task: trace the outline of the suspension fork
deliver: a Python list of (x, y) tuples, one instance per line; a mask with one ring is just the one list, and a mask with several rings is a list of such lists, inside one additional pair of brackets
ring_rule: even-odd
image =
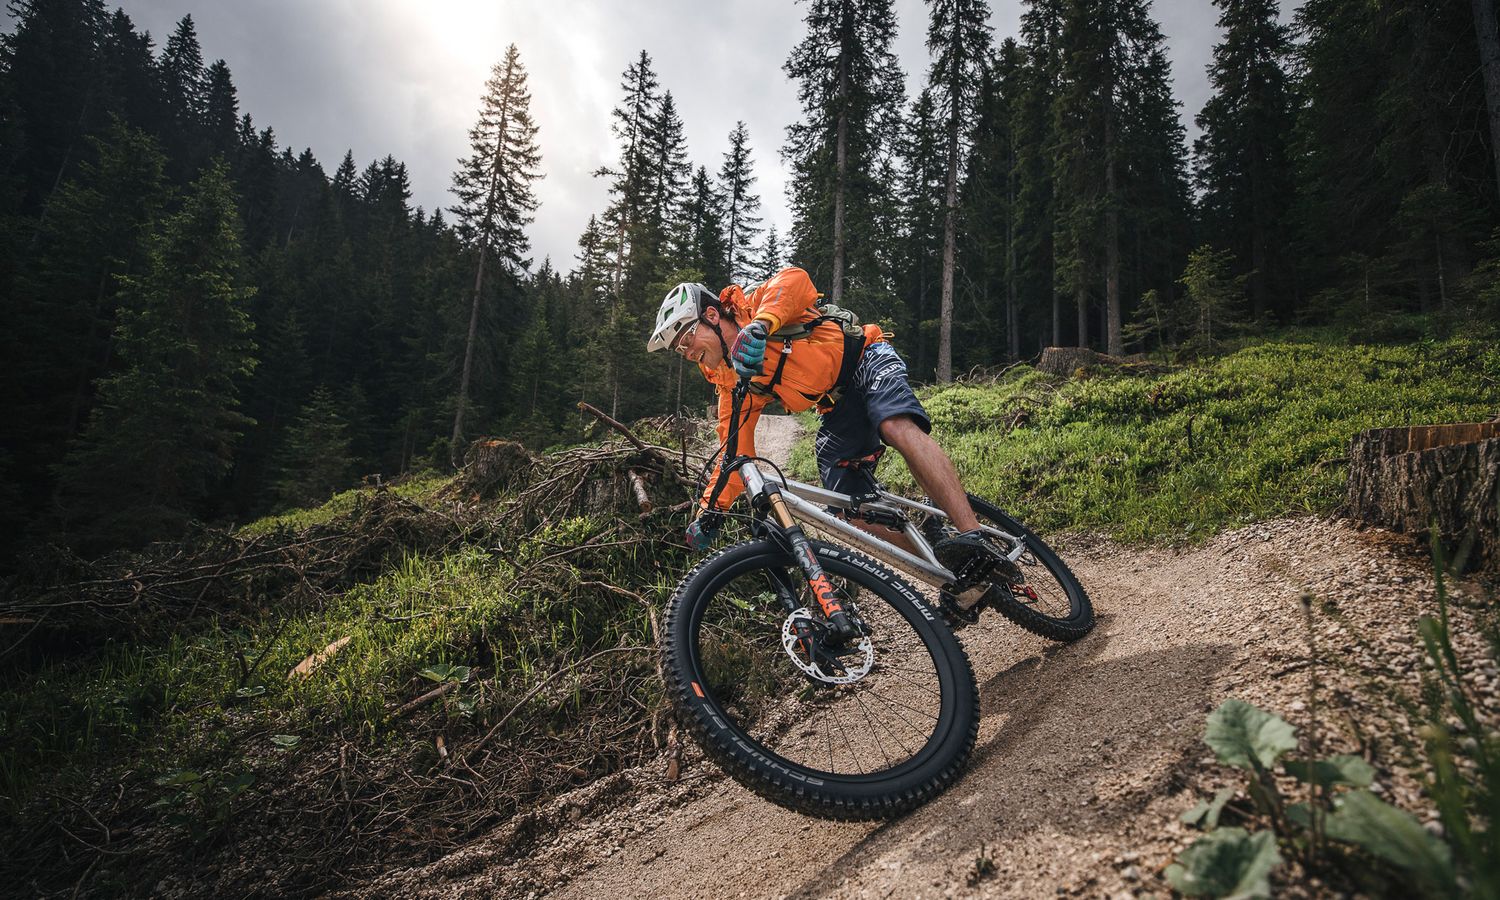
[(741, 466), (741, 475), (752, 495), (759, 494), (764, 497), (770, 517), (779, 527), (780, 536), (800, 568), (813, 594), (834, 632), (839, 638), (856, 638), (864, 633), (839, 600), (830, 578), (818, 562), (810, 542), (799, 524), (791, 515), (776, 483), (766, 481), (753, 464)]
[(738, 432), (743, 402), (748, 391), (749, 379), (742, 377), (732, 392), (731, 414), (724, 455), (720, 467), (720, 477), (712, 495), (716, 498), (732, 471), (737, 468), (751, 496), (764, 496), (770, 515), (780, 528), (782, 537), (801, 570), (812, 592), (837, 638), (851, 639), (862, 636), (864, 632), (840, 603), (831, 581), (817, 560), (810, 542), (798, 523), (791, 515), (781, 494), (781, 484), (767, 481), (750, 460), (737, 456)]

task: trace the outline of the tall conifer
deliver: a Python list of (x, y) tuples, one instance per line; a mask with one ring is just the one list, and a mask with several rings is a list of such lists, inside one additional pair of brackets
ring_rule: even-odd
[(1207, 71), (1215, 93), (1195, 120), (1203, 132), (1195, 143), (1195, 174), (1200, 195), (1200, 209), (1208, 237), (1217, 246), (1230, 249), (1239, 257), (1238, 272), (1247, 274), (1254, 315), (1264, 315), (1270, 310), (1272, 289), (1287, 287), (1279, 267), (1293, 188), (1292, 160), (1288, 144), (1295, 121), (1295, 101), (1286, 69), (1291, 47), (1289, 30), (1278, 23), (1279, 4), (1274, 0), (1214, 0), (1222, 11), (1217, 24), (1225, 31)]
[(174, 536), (190, 518), (204, 513), (202, 504), (229, 469), (236, 440), (247, 422), (237, 411), (240, 386), (254, 364), (246, 302), (251, 290), (240, 284), (240, 249), (234, 199), (224, 163), (216, 162), (196, 181), (181, 210), (165, 222), (151, 249), (146, 273), (123, 280), (125, 298), (116, 339), (122, 370), (102, 383), (100, 400), (83, 435), (64, 462), (59, 508), (70, 530), (87, 549)]
[(943, 248), (938, 352), (936, 374), (939, 382), (952, 381), (952, 347), (954, 272), (957, 259), (958, 202), (962, 160), (966, 157), (971, 138), (980, 77), (990, 47), (989, 8), (985, 0), (930, 0), (931, 14), (926, 46), (934, 58), (929, 75), (929, 83), (944, 129), (944, 155), (945, 159)]
[(473, 292), (450, 444), (450, 459), (456, 468), (463, 456), (464, 416), (469, 404), (469, 391), (487, 268), (492, 265), (509, 282), (521, 276), (529, 243), (524, 231), (538, 205), (531, 185), (539, 176), (540, 154), (535, 141), (537, 129), (531, 118), (527, 74), (514, 44), (509, 45), (503, 61), (494, 66), (481, 101), (479, 120), (470, 132), (471, 155), (460, 161), (460, 168), (454, 175), (453, 191), (459, 201), (453, 208), (459, 231), (476, 256)]
[(842, 303), (846, 293), (873, 301), (885, 295), (887, 281), (883, 222), (889, 192), (880, 179), (892, 136), (898, 131), (904, 92), (902, 74), (891, 47), (897, 30), (891, 0), (806, 0), (805, 34), (784, 65), (787, 75), (798, 82), (798, 96), (803, 108), (802, 121), (788, 128), (783, 157), (792, 165), (793, 258), (826, 287), (831, 302)]
[(753, 172), (748, 144), (748, 133), (744, 121), (738, 121), (729, 136), (730, 145), (724, 156), (718, 177), (721, 194), (724, 199), (724, 220), (726, 231), (726, 267), (730, 279), (739, 282), (748, 281), (753, 265), (752, 243), (761, 230), (760, 199), (753, 187), (757, 179)]

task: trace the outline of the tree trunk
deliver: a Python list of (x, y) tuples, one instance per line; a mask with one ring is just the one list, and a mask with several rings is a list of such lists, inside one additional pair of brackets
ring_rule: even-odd
[(957, 96), (955, 92), (949, 118), (947, 176), (945, 200), (944, 242), (940, 310), (940, 329), (937, 374), (938, 383), (952, 382), (952, 337), (954, 276), (956, 248), (956, 226), (958, 142)]
[(1249, 274), (1249, 280), (1253, 315), (1258, 322), (1265, 316), (1268, 307), (1266, 278), (1267, 274), (1267, 259), (1265, 226), (1258, 220), (1253, 224), (1251, 242), (1252, 270)]
[(1089, 344), (1088, 293), (1086, 281), (1080, 276), (1078, 285), (1075, 289), (1075, 297), (1077, 309), (1077, 321), (1078, 333), (1077, 346), (1087, 348)]
[(1106, 156), (1105, 185), (1106, 211), (1105, 215), (1106, 289), (1106, 353), (1117, 356), (1123, 354), (1122, 321), (1120, 286), (1119, 216), (1116, 179), (1115, 129), (1111, 92), (1106, 90), (1105, 131), (1105, 152)]
[(1051, 344), (1055, 346), (1062, 344), (1061, 328), (1062, 308), (1062, 300), (1061, 296), (1054, 287), (1052, 294), (1052, 321)]
[(842, 302), (845, 262), (845, 209), (847, 146), (847, 113), (844, 102), (847, 91), (847, 78), (841, 58), (839, 85), (840, 107), (837, 128), (835, 165), (836, 169), (833, 226), (833, 253), (830, 298), (831, 304), (838, 305)]
[(1500, 191), (1500, 26), (1497, 26), (1496, 0), (1472, 0), (1475, 23), (1485, 91), (1492, 150), (1496, 174), (1496, 188)]
[(487, 245), (481, 242), (474, 286), (474, 290), (459, 389), (456, 406), (454, 424), (450, 445), (450, 461), (456, 470), (460, 467), (463, 457), (463, 428), (469, 385), (471, 377), (474, 348), (476, 341), (483, 280), (487, 255)]
[(1451, 568), (1459, 572), (1481, 569), (1500, 572), (1500, 422), (1379, 429), (1359, 433), (1351, 442), (1346, 514), (1357, 520), (1427, 539), (1435, 530)]
[(1016, 159), (1014, 133), (1011, 134), (1007, 182), (1006, 251), (1006, 290), (1008, 345), (1008, 363), (1020, 359), (1020, 337), (1018, 331), (1018, 319), (1016, 290), (1015, 209), (1015, 175)]

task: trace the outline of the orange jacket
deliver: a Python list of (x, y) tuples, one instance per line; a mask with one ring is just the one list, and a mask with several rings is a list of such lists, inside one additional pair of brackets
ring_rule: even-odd
[[(785, 351), (788, 357), (779, 383), (771, 390), (789, 412), (799, 412), (813, 407), (828, 408), (826, 394), (834, 387), (843, 361), (844, 343), (842, 328), (827, 321), (815, 328), (809, 337), (792, 342), (790, 351), (784, 350), (784, 343), (773, 338), (767, 343), (762, 373), (752, 381), (764, 385), (770, 382)], [(757, 318), (766, 322), (770, 331), (815, 318), (818, 293), (807, 273), (802, 268), (790, 267), (782, 270), (746, 295), (739, 285), (730, 285), (721, 292), (720, 301), (742, 326)], [(732, 406), (732, 392), (738, 377), (727, 359), (716, 370), (700, 365), (704, 377), (717, 386), (719, 453), (727, 436)], [(767, 394), (747, 393), (741, 411), (738, 452), (743, 455), (755, 456), (754, 433), (760, 414), (772, 398)], [(726, 509), (745, 488), (736, 473), (718, 498), (718, 509)], [(886, 339), (878, 325), (865, 325), (865, 347)], [(706, 506), (720, 471), (717, 463), (700, 502)]]

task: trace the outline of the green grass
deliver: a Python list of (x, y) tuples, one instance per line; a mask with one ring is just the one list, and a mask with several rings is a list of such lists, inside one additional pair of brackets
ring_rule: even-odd
[[(1238, 524), (1291, 514), (1329, 512), (1342, 501), (1347, 477), (1346, 450), (1355, 433), (1370, 428), (1489, 419), (1500, 411), (1500, 352), (1490, 342), (1460, 338), (1398, 346), (1350, 345), (1326, 339), (1263, 343), (1161, 375), (1117, 375), (1061, 380), (1023, 366), (994, 383), (923, 388), (919, 393), (933, 420), (935, 437), (951, 455), (968, 490), (992, 498), (1044, 532), (1077, 529), (1101, 530), (1123, 540), (1162, 541), (1197, 540)], [(882, 477), (898, 491), (917, 490), (901, 459), (892, 453), (882, 467)], [(794, 451), (793, 469), (803, 477), (815, 476), (809, 438)], [(1018, 410), (1026, 413), (1024, 424), (1008, 427)]]
[[(318, 506), (291, 510), (261, 518), (240, 528), (237, 533), (243, 537), (253, 537), (274, 532), (281, 529), (300, 530), (317, 525), (325, 525), (352, 511), (360, 497), (373, 495), (378, 488), (356, 488), (334, 494), (329, 500)], [(398, 496), (418, 500), (426, 498), (448, 483), (449, 478), (428, 474), (408, 478), (383, 488)]]
[[(364, 745), (379, 744), (400, 731), (391, 710), (435, 685), (428, 667), (467, 666), (471, 676), (437, 705), (453, 719), (490, 721), (510, 708), (538, 680), (598, 647), (652, 644), (646, 610), (632, 599), (578, 584), (591, 577), (569, 563), (581, 560), (646, 596), (664, 596), (667, 573), (645, 548), (622, 547), (588, 552), (538, 570), (534, 564), (548, 554), (583, 543), (603, 526), (588, 518), (573, 518), (544, 529), (506, 552), (465, 544), (443, 555), (405, 557), (379, 577), (296, 614), (269, 608), (254, 624), (214, 622), (188, 633), (171, 634), (152, 644), (117, 642), (85, 660), (44, 665), (29, 673), (23, 688), (0, 694), (0, 807), (15, 811), (33, 791), (60, 777), (66, 781), (114, 759), (132, 759), (132, 768), (154, 774), (249, 765), (239, 738), (259, 732), (263, 752), (274, 752), (271, 735), (294, 734), (305, 749), (332, 737)], [(346, 636), (349, 641), (305, 678), (289, 675), (298, 663)], [(544, 714), (563, 720), (580, 709), (565, 704)]]

